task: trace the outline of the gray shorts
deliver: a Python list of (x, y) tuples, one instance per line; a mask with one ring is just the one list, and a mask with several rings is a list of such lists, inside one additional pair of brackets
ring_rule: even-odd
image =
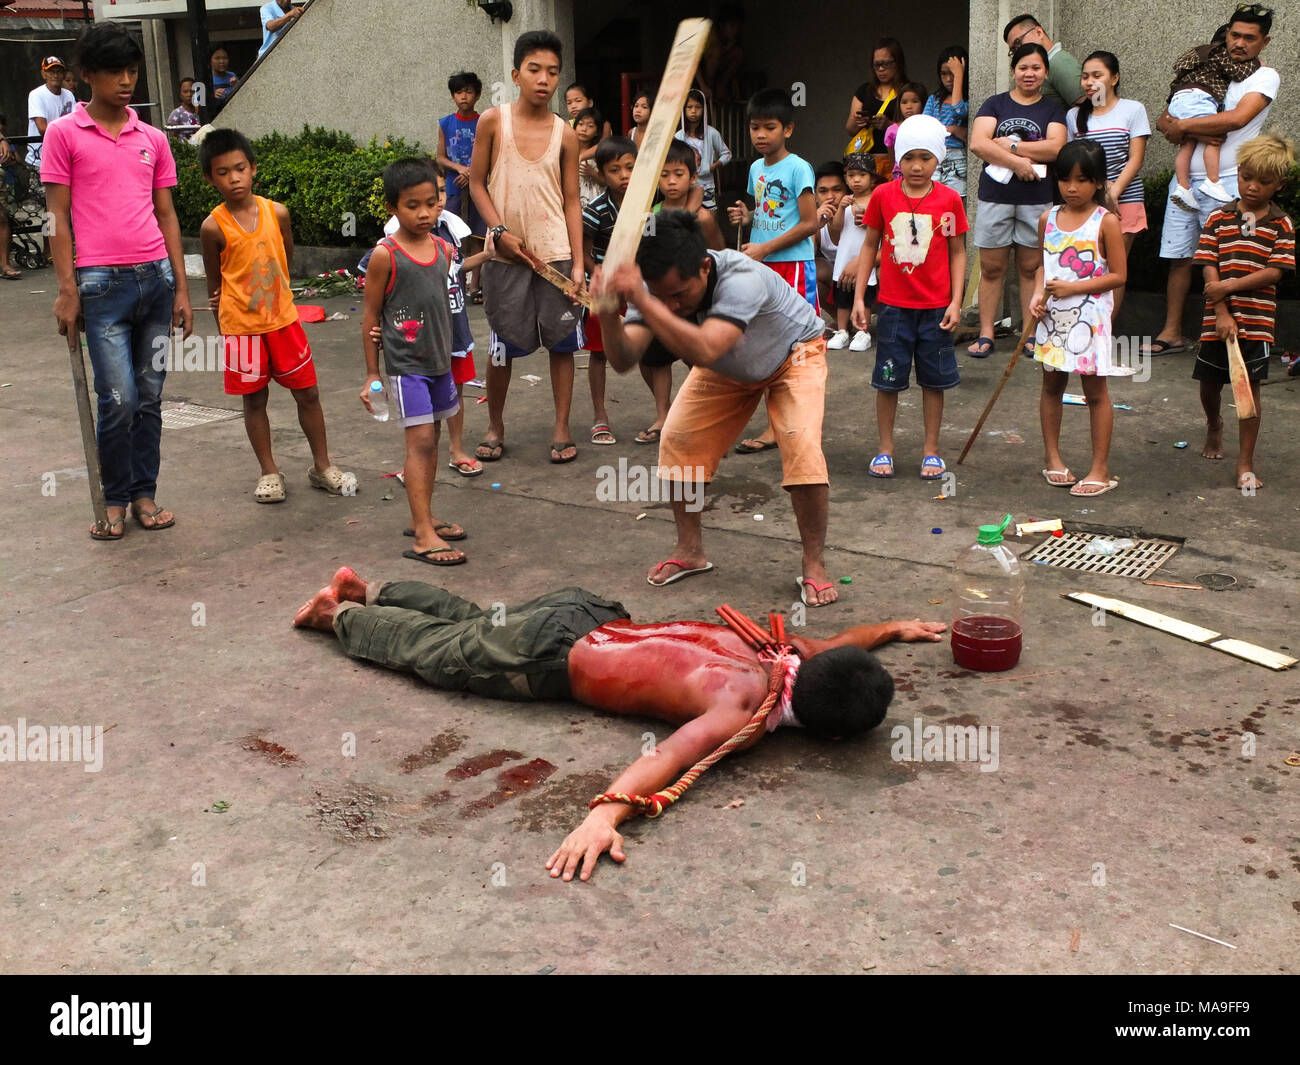
[[(582, 346), (582, 308), (572, 303), (566, 295), (527, 266), (491, 259), (482, 266), (482, 288), (484, 295), (484, 310), (493, 334), (513, 350), (510, 357), (529, 353), (541, 346), (551, 350), (573, 351)], [(569, 259), (550, 263), (561, 274), (569, 275), (572, 264)]]
[(979, 199), (973, 229), (973, 240), (975, 247), (983, 249), (1002, 249), (1014, 244), (1023, 247), (1035, 247), (1039, 245), (1038, 224), (1040, 217), (1050, 204), (1013, 205), (996, 203)]

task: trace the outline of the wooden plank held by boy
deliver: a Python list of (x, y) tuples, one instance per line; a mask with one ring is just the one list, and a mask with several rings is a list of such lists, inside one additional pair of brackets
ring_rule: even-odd
[(96, 428), (90, 400), (88, 383), (83, 356), (80, 329), (74, 325), (68, 332), (68, 344), (76, 402), (86, 465), (96, 532), (106, 537), (110, 530), (102, 484), (96, 438)]
[(533, 254), (526, 246), (521, 244), (519, 252), (539, 276), (559, 289), (572, 299), (593, 313), (595, 309), (593, 298), (586, 292), (579, 290), (573, 280)]
[(1237, 337), (1233, 335), (1226, 340), (1230, 378), (1239, 421), (1259, 418), (1259, 412), (1255, 402), (1248, 373)]
[[(684, 19), (678, 26), (629, 184), (612, 233), (604, 261), (604, 272), (608, 274), (634, 261), (668, 150), (679, 123), (685, 100), (707, 42), (711, 27), (710, 19)], [(597, 305), (598, 310), (612, 310), (618, 303), (612, 296), (605, 296)]]

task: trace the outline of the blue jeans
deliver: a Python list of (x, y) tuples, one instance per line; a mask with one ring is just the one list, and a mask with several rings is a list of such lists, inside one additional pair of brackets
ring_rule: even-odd
[(121, 508), (140, 498), (154, 498), (160, 462), (161, 407), (166, 351), (169, 342), (176, 280), (168, 259), (131, 266), (95, 266), (76, 269), (76, 276), (98, 403), (97, 443), (106, 505)]

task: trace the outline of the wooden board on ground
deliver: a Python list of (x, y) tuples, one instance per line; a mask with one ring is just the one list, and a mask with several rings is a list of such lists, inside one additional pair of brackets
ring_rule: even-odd
[(526, 247), (521, 247), (521, 253), (537, 274), (575, 300), (581, 305), (589, 310), (594, 310), (594, 303), (591, 296), (585, 291), (579, 292), (571, 277), (562, 273), (547, 263), (533, 255)]
[(1086, 605), (1094, 607), (1149, 627), (1275, 670), (1287, 669), (1297, 664), (1296, 659), (1248, 642), (1226, 637), (1218, 632), (1114, 598), (1079, 592), (1062, 593), (1062, 597)]
[(1247, 369), (1237, 338), (1233, 336), (1226, 341), (1230, 377), (1239, 420), (1247, 420), (1256, 418), (1260, 415), (1255, 404)]
[[(710, 33), (710, 19), (684, 19), (678, 26), (634, 168), (605, 256), (604, 269), (609, 272), (634, 261), (647, 216), (650, 211), (668, 149), (679, 124), (685, 100)], [(616, 303), (610, 296), (599, 309), (609, 310)]]

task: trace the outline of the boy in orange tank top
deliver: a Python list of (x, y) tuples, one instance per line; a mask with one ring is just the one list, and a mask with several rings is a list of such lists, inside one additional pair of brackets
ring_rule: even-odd
[(284, 205), (252, 194), (252, 184), (257, 172), (253, 150), (247, 138), (231, 128), (209, 132), (199, 150), (205, 179), (216, 188), (224, 200), (202, 223), (200, 234), (209, 301), (225, 343), (225, 394), (242, 396), (246, 431), (262, 471), (253, 496), (258, 503), (279, 503), (286, 498), (285, 481), (273, 458), (267, 405), (270, 379), (291, 390), (297, 404), (299, 421), (312, 451), (314, 465), (308, 472), (309, 484), (335, 495), (355, 495), (356, 477), (333, 466), (328, 453), (325, 424), (311, 351), (299, 321), (288, 280), (293, 243), (290, 217)]
[(488, 110), (480, 117), (470, 167), (470, 190), (475, 205), (495, 243), (496, 255), (481, 271), (485, 313), (492, 328), (491, 354), (486, 373), (489, 428), (475, 455), (482, 461), (497, 461), (504, 452), (504, 409), (513, 360), (544, 346), (549, 350), (555, 417), (549, 461), (566, 464), (578, 456), (569, 426), (574, 376), (573, 352), (584, 346), (580, 307), (535, 273), (520, 252), (521, 246), (571, 279), (580, 290), (585, 284), (578, 174), (579, 146), (573, 128), (549, 110), (561, 70), (561, 41), (550, 31), (530, 31), (520, 36), (515, 46), (512, 80), (521, 92), (517, 101)]

